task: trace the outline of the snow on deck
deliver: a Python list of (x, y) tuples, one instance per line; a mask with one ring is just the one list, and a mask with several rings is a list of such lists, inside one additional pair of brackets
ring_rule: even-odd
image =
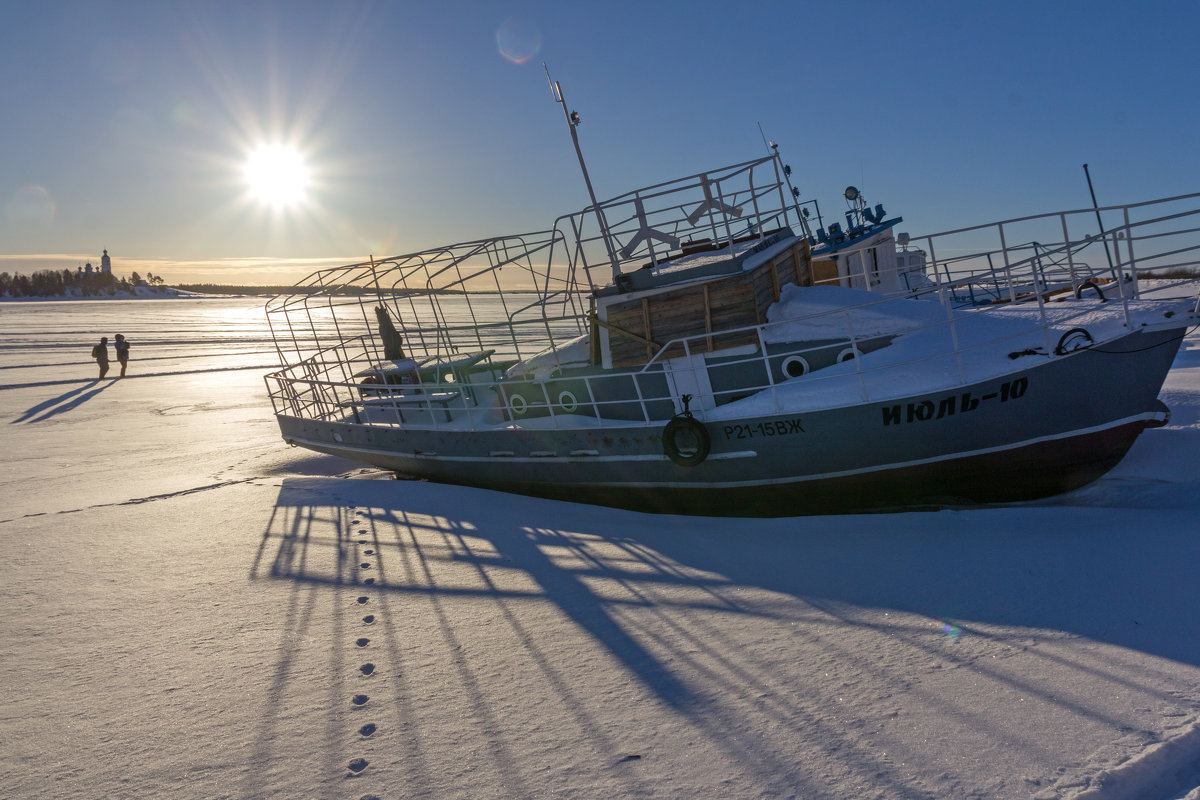
[[(859, 339), (892, 335), (891, 344), (850, 360), (781, 383), (772, 388), (706, 412), (705, 419), (724, 420), (789, 411), (811, 411), (933, 392), (1001, 376), (1028, 366), (1021, 358), (1043, 358), (1054, 350), (1062, 336), (1076, 328), (1085, 328), (1097, 345), (1128, 332), (1119, 302), (1087, 298), (1047, 304), (1043, 310), (1034, 303), (948, 311), (944, 305), (931, 300), (884, 299), (865, 291), (836, 287), (801, 287), (785, 286), (780, 302), (770, 307), (764, 339), (771, 342), (846, 339), (852, 332)], [(1151, 301), (1130, 301), (1129, 308), (1133, 325), (1167, 322), (1166, 311), (1182, 320), (1194, 305), (1186, 299), (1167, 304)]]

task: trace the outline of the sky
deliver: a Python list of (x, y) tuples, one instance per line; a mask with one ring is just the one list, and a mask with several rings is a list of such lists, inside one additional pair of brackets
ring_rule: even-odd
[[(154, 272), (172, 283), (291, 283), (316, 268), (491, 236), (543, 229), (589, 203), (562, 114), (547, 86), (544, 61), (581, 117), (580, 139), (599, 198), (760, 156), (765, 151), (759, 125), (793, 167), (802, 196), (838, 213), (844, 186), (854, 184), (917, 235), (1016, 216), (1091, 206), (1082, 164), (1088, 163), (1101, 205), (1141, 201), (1200, 190), (1200, 108), (1195, 101), (1200, 2), (1165, 0), (1138, 9), (1114, 2), (913, 3), (703, 2), (78, 2), (0, 2), (0, 272), (76, 267), (108, 250), (116, 273)], [(274, 191), (248, 179), (248, 161), (262, 151), (283, 156)]]

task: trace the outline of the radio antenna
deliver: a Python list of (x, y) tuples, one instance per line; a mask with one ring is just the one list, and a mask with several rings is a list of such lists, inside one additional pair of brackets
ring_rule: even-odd
[[(1089, 171), (1088, 164), (1084, 163), (1083, 166), (1097, 221), (1106, 256), (1110, 269), (1113, 273), (1115, 278), (1120, 277), (1116, 275), (1112, 257), (1109, 251), (1107, 236), (1103, 223)], [(1118, 249), (1118, 259), (1119, 257), (1119, 247)]]

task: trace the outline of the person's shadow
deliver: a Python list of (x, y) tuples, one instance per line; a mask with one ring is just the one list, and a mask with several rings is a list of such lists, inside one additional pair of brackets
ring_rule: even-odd
[(42, 421), (75, 408), (91, 399), (111, 385), (113, 381), (102, 381), (98, 379), (94, 379), (81, 386), (67, 391), (60, 395), (33, 406), (25, 411), (20, 417), (12, 420), (10, 424), (21, 423), (33, 423)]

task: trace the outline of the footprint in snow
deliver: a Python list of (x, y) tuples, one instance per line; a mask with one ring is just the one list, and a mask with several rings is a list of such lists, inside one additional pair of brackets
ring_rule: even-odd
[(356, 644), (360, 647), (364, 647), (368, 645), (371, 639), (364, 637), (356, 640)]
[(367, 615), (362, 618), (363, 622), (367, 624), (372, 624), (375, 619), (374, 615)]
[(365, 675), (371, 675), (375, 669), (375, 665), (372, 663), (365, 663), (360, 667), (360, 671)]
[(354, 773), (359, 773), (367, 767), (369, 762), (367, 760), (360, 758), (352, 760), (349, 764), (349, 769)]
[(359, 732), (362, 736), (367, 737), (371, 736), (375, 733), (377, 729), (376, 725), (372, 723), (368, 723), (359, 728)]
[(361, 706), (367, 703), (369, 699), (368, 695), (363, 694), (359, 694), (354, 696), (352, 702), (357, 706)]
[(374, 554), (374, 550), (372, 549), (368, 549), (364, 550), (364, 555), (370, 555)]
[(363, 581), (363, 583), (367, 585), (371, 585), (375, 583), (375, 579), (373, 578), (368, 578)]
[(361, 596), (357, 598), (357, 603), (362, 604), (363, 604), (367, 603), (369, 598), (366, 596)]

